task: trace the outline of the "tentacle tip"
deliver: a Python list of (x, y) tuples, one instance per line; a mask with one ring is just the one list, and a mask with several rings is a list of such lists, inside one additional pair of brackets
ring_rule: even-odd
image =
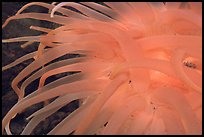
[(34, 26), (30, 26), (29, 29), (32, 29), (33, 27)]
[(52, 18), (54, 18), (54, 12), (52, 10), (50, 16)]
[(2, 69), (2, 72), (6, 70), (6, 68), (4, 66)]
[(3, 38), (2, 43), (7, 43), (9, 41), (5, 39), (4, 40)]

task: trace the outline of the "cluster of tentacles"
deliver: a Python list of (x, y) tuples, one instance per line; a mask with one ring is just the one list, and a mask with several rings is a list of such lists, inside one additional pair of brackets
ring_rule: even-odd
[[(26, 5), (19, 10), (17, 14), (7, 19), (1, 28), (3, 28), (12, 20), (31, 18), (31, 19), (44, 20), (62, 25), (54, 30), (37, 26), (31, 26), (30, 29), (38, 30), (45, 33), (39, 36), (28, 36), (1, 40), (4, 42), (25, 42), (22, 47), (28, 46), (32, 43), (36, 42), (40, 43), (37, 51), (26, 55), (18, 59), (14, 62), (2, 68), (3, 71), (32, 58), (35, 60), (18, 74), (12, 83), (12, 87), (18, 96), (18, 101), (7, 114), (2, 121), (2, 131), (6, 130), (7, 134), (12, 134), (9, 127), (9, 123), (16, 114), (20, 113), (35, 104), (56, 98), (54, 101), (50, 102), (42, 108), (34, 113), (28, 118), (29, 122), (21, 133), (24, 134), (30, 134), (39, 123), (60, 109), (74, 100), (81, 100), (80, 107), (73, 112), (48, 133), (49, 134), (84, 134), (201, 134), (202, 108), (202, 52), (202, 4), (197, 2), (183, 3), (163, 3), (157, 2), (153, 3), (137, 2), (108, 2), (101, 3), (85, 2), (75, 3), (71, 2), (53, 3), (52, 4), (37, 2), (33, 2)], [(50, 83), (45, 84), (46, 79), (54, 75), (66, 72), (75, 72), (77, 71), (81, 72), (60, 78)], [(48, 13), (44, 13), (24, 12), (24, 10), (33, 5), (37, 5), (48, 9)], [(25, 88), (40, 77), (38, 89), (25, 97)], [(64, 55), (73, 53), (82, 55), (80, 57), (62, 60), (48, 64), (50, 62)], [(20, 86), (18, 82), (23, 82)]]

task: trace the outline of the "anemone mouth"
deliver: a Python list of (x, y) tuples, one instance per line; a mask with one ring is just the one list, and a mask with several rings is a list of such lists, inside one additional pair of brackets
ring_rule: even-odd
[[(47, 134), (52, 134), (56, 135), (61, 134), (201, 134), (202, 120), (201, 112), (202, 108), (202, 31), (202, 18), (201, 14), (202, 8), (201, 3), (195, 2), (155, 3), (147, 2), (105, 2), (100, 4), (92, 2), (82, 2), (78, 3), (72, 2), (53, 3), (33, 2), (25, 5), (13, 16), (9, 17), (2, 26), (2, 29), (6, 29), (7, 25), (12, 24), (11, 21), (31, 19), (49, 22), (59, 25), (54, 29), (36, 25), (32, 25), (28, 28), (42, 33), (39, 35), (24, 36), (13, 38), (3, 39), (2, 43), (12, 43), (25, 42), (20, 46), (23, 48), (30, 46), (34, 43), (38, 43), (37, 50), (19, 58), (13, 62), (3, 67), (2, 72), (28, 60), (32, 59), (32, 62), (21, 71), (12, 81), (11, 85), (18, 97), (18, 101), (10, 110), (3, 119), (2, 124), (2, 135), (5, 129), (7, 134), (13, 134), (10, 130), (10, 122), (18, 114), (22, 113), (32, 106), (40, 103), (44, 103), (43, 107), (33, 113), (27, 118), (28, 123), (20, 134), (31, 134), (36, 126), (42, 121), (54, 114), (63, 107), (78, 99), (80, 103), (77, 109), (72, 112), (50, 130)], [(31, 6), (44, 7), (47, 11), (42, 13), (27, 11)], [(26, 89), (35, 81), (37, 81), (37, 89), (26, 93)], [(50, 82), (46, 82), (49, 78), (55, 76), (58, 78)], [(76, 56), (72, 58), (65, 58), (69, 54), (75, 54)]]

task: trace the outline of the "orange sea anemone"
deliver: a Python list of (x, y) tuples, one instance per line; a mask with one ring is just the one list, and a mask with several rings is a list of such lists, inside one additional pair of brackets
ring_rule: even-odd
[[(167, 3), (157, 2), (105, 2), (101, 3), (87, 2), (76, 3), (72, 2), (52, 3), (33, 2), (24, 6), (13, 16), (8, 18), (1, 28), (4, 28), (12, 20), (23, 19), (28, 18), (52, 22), (61, 25), (55, 29), (51, 29), (38, 26), (32, 26), (29, 28), (40, 31), (44, 34), (37, 36), (28, 36), (1, 40), (3, 43), (14, 42), (25, 42), (22, 47), (28, 46), (35, 42), (39, 43), (37, 52), (30, 53), (3, 67), (3, 71), (12, 67), (29, 59), (35, 60), (18, 74), (11, 84), (13, 89), (18, 96), (18, 101), (10, 110), (3, 119), (2, 124), (2, 134), (5, 128), (7, 134), (12, 134), (9, 127), (10, 120), (17, 114), (23, 112), (28, 108), (35, 104), (46, 102), (44, 107), (29, 116), (29, 122), (21, 133), (24, 134), (30, 134), (39, 123), (64, 106), (75, 100), (80, 100), (80, 106), (52, 129), (48, 134), (161, 134), (202, 134), (202, 51), (202, 2), (171, 2)], [(65, 72), (80, 72), (81, 73), (76, 73), (58, 79), (47, 84), (45, 82), (48, 77)], [(47, 8), (49, 12), (45, 13), (24, 12), (24, 10), (33, 5)], [(39, 78), (39, 85), (37, 90), (33, 91), (28, 95), (24, 95), (26, 87)], [(62, 56), (71, 53), (80, 54), (81, 56), (75, 58), (60, 60), (56, 62), (50, 62)], [(48, 101), (51, 99), (56, 99), (53, 101)]]

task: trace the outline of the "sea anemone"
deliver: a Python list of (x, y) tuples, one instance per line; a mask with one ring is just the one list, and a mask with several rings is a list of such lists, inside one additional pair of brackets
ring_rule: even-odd
[[(5, 129), (7, 134), (11, 134), (9, 123), (17, 114), (22, 113), (28, 108), (36, 104), (44, 102), (45, 106), (38, 110), (28, 117), (29, 122), (24, 129), (21, 134), (30, 134), (39, 123), (57, 111), (64, 106), (75, 100), (80, 100), (80, 106), (52, 129), (48, 134), (163, 134), (202, 134), (202, 68), (202, 2), (171, 2), (167, 3), (159, 2), (105, 2), (101, 3), (87, 2), (76, 3), (72, 2), (52, 3), (33, 2), (24, 6), (13, 16), (8, 18), (5, 22), (2, 27), (3, 28), (12, 20), (31, 18), (31, 19), (47, 21), (55, 23), (60, 25), (55, 29), (51, 29), (38, 26), (31, 26), (30, 28), (44, 33), (38, 36), (27, 36), (2, 40), (3, 43), (18, 42), (25, 42), (22, 47), (28, 46), (32, 43), (39, 43), (38, 50), (28, 54), (18, 59), (14, 62), (2, 68), (3, 71), (12, 67), (29, 59), (34, 59), (33, 62), (26, 67), (16, 76), (11, 85), (13, 89), (18, 96), (18, 101), (10, 110), (3, 119), (2, 124), (2, 134)], [(48, 9), (48, 13), (43, 13), (25, 12), (24, 10), (33, 5), (43, 7)], [(45, 82), (49, 77), (65, 72), (78, 72), (60, 78), (47, 84)], [(25, 90), (34, 80), (38, 80), (39, 85), (37, 90), (33, 91), (26, 95)], [(51, 61), (70, 53), (81, 55), (75, 58), (60, 60), (53, 62)]]

